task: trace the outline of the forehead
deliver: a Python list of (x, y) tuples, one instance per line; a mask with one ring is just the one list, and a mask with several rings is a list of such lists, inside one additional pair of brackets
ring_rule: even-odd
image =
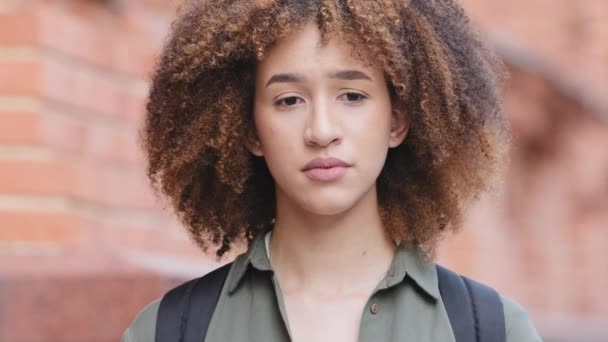
[(258, 63), (258, 75), (261, 76), (280, 71), (291, 71), (298, 70), (303, 73), (309, 74), (325, 70), (356, 69), (365, 70), (374, 75), (382, 74), (381, 68), (372, 62), (371, 58), (364, 54), (354, 54), (356, 46), (345, 41), (336, 35), (330, 35), (326, 43), (322, 44), (320, 31), (315, 23), (309, 22), (274, 45), (266, 54), (264, 59)]

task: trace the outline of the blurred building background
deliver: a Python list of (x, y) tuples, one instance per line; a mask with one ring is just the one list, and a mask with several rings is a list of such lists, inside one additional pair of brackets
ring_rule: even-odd
[[(146, 183), (143, 158), (138, 145), (138, 128), (143, 117), (148, 77), (174, 12), (174, 0), (0, 0), (0, 341), (116, 341), (140, 309), (178, 281), (205, 273), (217, 264), (197, 251), (164, 204), (156, 201)], [(466, 227), (459, 234), (445, 239), (440, 252), (439, 261), (488, 284), (525, 305), (546, 341), (608, 341), (608, 131), (608, 0), (462, 0), (463, 4), (512, 71), (505, 92), (506, 108), (515, 132), (512, 159), (502, 196), (488, 196), (472, 209)]]

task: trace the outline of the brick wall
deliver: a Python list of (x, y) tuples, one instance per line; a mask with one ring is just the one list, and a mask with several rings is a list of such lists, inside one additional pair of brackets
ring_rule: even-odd
[[(206, 272), (217, 264), (196, 250), (163, 203), (156, 202), (146, 183), (138, 138), (150, 70), (171, 18), (175, 4), (167, 0), (0, 0), (0, 303), (0, 341), (115, 341), (139, 310), (177, 280)], [(603, 249), (608, 245), (608, 103), (603, 95), (608, 87), (608, 21), (605, 1), (525, 1), (471, 0), (463, 2), (513, 70), (513, 77), (504, 94), (516, 138), (512, 163), (502, 196), (486, 198), (472, 209), (465, 230), (443, 242), (439, 261), (489, 284), (525, 305), (548, 341), (608, 341), (608, 331), (602, 326), (608, 317), (608, 301), (601, 295), (608, 286), (608, 267)]]
[(160, 202), (156, 203), (144, 177), (143, 158), (138, 146), (138, 129), (143, 115), (148, 75), (169, 21), (170, 7), (161, 1), (82, 1), (0, 1), (0, 298), (0, 341), (115, 341), (143, 304), (155, 298), (167, 288), (169, 279), (207, 272), (212, 266), (211, 261), (199, 262), (201, 256)]

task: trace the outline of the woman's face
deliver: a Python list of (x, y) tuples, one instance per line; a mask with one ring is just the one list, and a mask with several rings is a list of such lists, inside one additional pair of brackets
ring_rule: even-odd
[[(258, 66), (256, 74), (254, 109), (254, 120), (259, 144), (249, 144), (249, 148), (256, 156), (263, 156), (275, 181), (279, 206), (290, 205), (317, 215), (334, 215), (342, 213), (353, 207), (366, 196), (376, 196), (375, 184), (386, 159), (388, 148), (398, 146), (403, 140), (407, 131), (407, 123), (399, 116), (393, 114), (389, 93), (385, 81), (383, 70), (378, 65), (368, 65), (352, 57), (349, 44), (332, 38), (326, 46), (320, 48), (320, 32), (315, 24), (310, 23), (273, 47)], [(320, 162), (316, 165), (308, 164), (317, 157)], [(392, 130), (391, 117), (396, 119)]]

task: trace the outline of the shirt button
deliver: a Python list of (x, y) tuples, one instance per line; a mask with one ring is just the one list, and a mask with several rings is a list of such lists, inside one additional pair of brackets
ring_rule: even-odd
[(378, 309), (378, 304), (374, 303), (370, 306), (370, 312), (375, 315), (376, 313), (377, 315)]

